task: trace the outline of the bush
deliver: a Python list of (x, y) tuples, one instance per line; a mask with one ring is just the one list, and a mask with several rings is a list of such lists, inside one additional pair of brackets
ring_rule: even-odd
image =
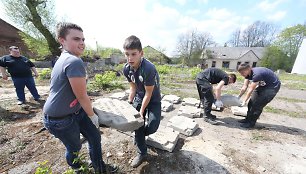
[(158, 73), (162, 75), (163, 74), (169, 74), (171, 71), (172, 67), (168, 65), (157, 65), (156, 68), (158, 72)]
[(39, 79), (50, 79), (51, 78), (51, 74), (52, 70), (49, 68), (45, 69), (44, 69), (40, 72), (39, 77)]
[(116, 74), (116, 72), (111, 71), (107, 71), (103, 74), (96, 74), (94, 78), (95, 79), (94, 83), (94, 87), (99, 89), (108, 90), (106, 89), (112, 90), (118, 88), (123, 89), (123, 85), (118, 81)]
[(38, 162), (39, 166), (36, 168), (35, 173), (36, 174), (52, 174), (52, 172), (51, 168), (48, 164), (47, 165), (48, 161), (43, 161), (45, 162)]
[(194, 68), (190, 68), (189, 72), (190, 71), (191, 78), (194, 79), (196, 78), (197, 74), (201, 72), (203, 70), (197, 67), (192, 67)]

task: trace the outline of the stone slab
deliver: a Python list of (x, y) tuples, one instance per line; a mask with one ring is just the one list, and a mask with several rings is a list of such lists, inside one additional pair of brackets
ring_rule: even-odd
[(116, 92), (118, 93), (114, 93), (109, 97), (113, 99), (123, 100), (127, 100), (128, 98), (128, 96), (129, 94), (125, 92)]
[(172, 152), (174, 149), (177, 143), (179, 136), (179, 132), (172, 129), (173, 128), (162, 126), (160, 126), (158, 130), (153, 134), (149, 135), (146, 140), (146, 144), (154, 147), (160, 149), (168, 151), (168, 152)]
[(238, 97), (232, 95), (226, 94), (225, 94), (221, 96), (221, 101), (222, 101), (224, 106), (240, 106), (241, 102)]
[(242, 116), (246, 117), (247, 115), (248, 108), (246, 107), (233, 106), (232, 105), (231, 110), (233, 114), (238, 116)]
[(168, 121), (167, 126), (170, 127), (184, 135), (189, 136), (191, 136), (199, 127), (199, 125), (193, 119), (183, 116), (174, 116)]
[(191, 118), (197, 118), (201, 117), (201, 110), (203, 109), (192, 106), (182, 106), (179, 108), (178, 115), (181, 116), (185, 116)]
[(165, 95), (162, 99), (162, 100), (167, 101), (171, 103), (176, 104), (180, 102), (181, 100), (181, 98), (175, 95)]
[(169, 101), (161, 101), (161, 105), (162, 111), (167, 112), (171, 111), (172, 109), (173, 111), (173, 103), (167, 102)]
[(94, 112), (98, 115), (99, 119), (99, 124), (101, 124), (123, 131), (133, 131), (137, 129), (143, 125), (144, 124), (144, 120), (140, 116), (138, 112), (132, 105), (128, 104), (128, 102), (115, 99), (106, 98), (102, 98), (93, 102)]
[(200, 102), (201, 101), (195, 98), (184, 98), (182, 104), (184, 107), (185, 105), (192, 106), (196, 106), (196, 108), (199, 104)]

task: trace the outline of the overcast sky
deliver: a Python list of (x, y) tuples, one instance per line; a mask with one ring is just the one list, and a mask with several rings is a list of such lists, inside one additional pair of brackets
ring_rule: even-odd
[[(174, 55), (177, 39), (179, 34), (195, 28), (199, 31), (203, 31), (211, 33), (215, 41), (221, 45), (228, 41), (231, 34), (235, 29), (239, 28), (243, 29), (257, 20), (272, 22), (278, 25), (281, 29), (298, 24), (303, 24), (306, 20), (306, 0), (208, 0), (84, 0), (55, 0), (58, 19), (76, 23), (83, 28), (86, 40), (86, 44), (94, 48), (96, 42), (100, 45), (106, 47), (114, 47), (122, 50), (122, 45), (125, 38), (132, 34), (137, 36), (141, 39), (143, 46), (147, 45), (164, 48), (169, 56)], [(1, 10), (0, 17), (12, 24), (5, 15), (3, 10)], [(1, 9), (3, 8), (1, 3)]]

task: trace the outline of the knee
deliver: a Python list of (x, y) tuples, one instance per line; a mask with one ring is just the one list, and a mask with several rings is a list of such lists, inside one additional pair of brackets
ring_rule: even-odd
[(160, 120), (152, 120), (150, 124), (148, 126), (146, 130), (146, 135), (149, 135), (154, 133), (158, 130), (160, 122)]

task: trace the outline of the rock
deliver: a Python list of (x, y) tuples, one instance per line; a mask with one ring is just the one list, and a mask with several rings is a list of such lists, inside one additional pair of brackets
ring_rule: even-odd
[(183, 135), (190, 136), (197, 130), (199, 126), (193, 119), (183, 116), (174, 116), (168, 121), (167, 126), (172, 128), (177, 131), (183, 134)]
[(160, 149), (172, 152), (176, 145), (179, 137), (179, 132), (175, 131), (171, 128), (162, 126), (160, 126), (158, 130), (153, 134), (149, 135), (146, 140), (146, 144), (154, 147)]
[(192, 106), (196, 106), (196, 108), (199, 104), (200, 102), (201, 101), (195, 98), (184, 98), (182, 104), (184, 107), (185, 105)]
[(128, 96), (129, 94), (125, 92), (117, 92), (119, 93), (115, 93), (110, 96), (110, 98), (114, 99), (123, 100), (127, 100), (128, 98)]
[(106, 98), (102, 98), (97, 100), (93, 103), (94, 110), (97, 115), (98, 115), (99, 119), (99, 124), (101, 124), (123, 131), (133, 131), (144, 125), (144, 120), (140, 116), (138, 112), (133, 106), (129, 104), (126, 101), (122, 101), (115, 99)]
[(173, 110), (173, 104), (167, 101), (163, 101), (162, 99), (161, 104), (161, 110), (165, 112), (169, 112), (169, 111)]
[(201, 108), (199, 108), (191, 106), (182, 106), (179, 108), (178, 115), (181, 116), (185, 116), (191, 118), (197, 118), (201, 117)]
[(232, 105), (231, 110), (233, 114), (238, 116), (242, 116), (246, 117), (247, 115), (248, 108), (246, 107), (233, 106)]
[(167, 101), (171, 103), (176, 104), (180, 102), (181, 100), (181, 98), (175, 95), (165, 95), (162, 99), (162, 100)]
[(224, 106), (240, 106), (241, 103), (238, 97), (232, 95), (226, 94), (225, 94), (221, 96), (221, 101), (222, 101)]

